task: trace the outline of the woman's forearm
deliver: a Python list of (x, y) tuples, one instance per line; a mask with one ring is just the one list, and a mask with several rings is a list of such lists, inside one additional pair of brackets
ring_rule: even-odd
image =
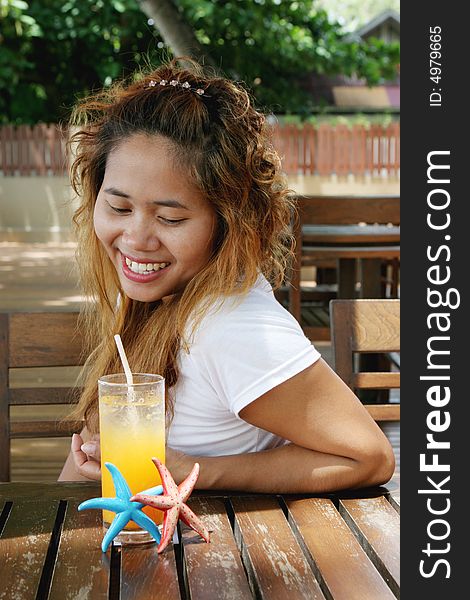
[(350, 458), (323, 453), (301, 447), (293, 444), (259, 452), (219, 457), (187, 457), (200, 463), (200, 474), (196, 488), (203, 489), (237, 490), (272, 493), (314, 493), (379, 484), (388, 480), (390, 475), (385, 465), (377, 464), (374, 468), (369, 461), (363, 462)]

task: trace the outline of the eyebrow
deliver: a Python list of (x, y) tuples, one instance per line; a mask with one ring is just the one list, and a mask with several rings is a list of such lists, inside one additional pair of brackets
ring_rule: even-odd
[[(166, 199), (164, 200), (157, 200), (151, 201), (151, 204), (155, 204), (155, 205), (173, 208), (181, 208), (189, 211), (189, 208), (177, 200), (171, 199)], [(117, 189), (113, 187), (110, 187), (103, 190), (107, 193), (116, 196), (128, 199), (132, 199), (130, 195)]]

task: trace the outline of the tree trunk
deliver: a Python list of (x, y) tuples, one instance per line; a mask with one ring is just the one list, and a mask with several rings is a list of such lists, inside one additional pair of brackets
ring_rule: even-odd
[(195, 35), (193, 30), (184, 19), (173, 0), (138, 0), (142, 10), (154, 23), (164, 41), (171, 49), (175, 57), (188, 56), (193, 58), (207, 65), (215, 66), (211, 58), (206, 52), (205, 48), (200, 44)]

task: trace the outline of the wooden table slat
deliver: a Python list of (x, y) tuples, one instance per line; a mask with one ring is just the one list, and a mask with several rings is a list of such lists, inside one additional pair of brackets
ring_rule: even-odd
[[(382, 245), (378, 246), (370, 245), (335, 245), (314, 245), (302, 246), (302, 254), (307, 259), (318, 259), (333, 258), (354, 259), (358, 258), (363, 259), (367, 258), (371, 259), (378, 258), (383, 259), (400, 258), (400, 247), (398, 244), (392, 245)], [(302, 264), (307, 263), (303, 259)]]
[(53, 500), (48, 503), (38, 502), (31, 498), (23, 499), (14, 502), (0, 538), (0, 571), (1, 575), (0, 600), (30, 600), (36, 597), (56, 517), (59, 500)]
[(340, 500), (340, 511), (365, 550), (388, 583), (393, 591), (398, 595), (400, 582), (400, 554), (399, 515), (384, 497), (344, 500)]
[(188, 504), (191, 508), (203, 521), (211, 533), (211, 541), (208, 545), (194, 532), (188, 528), (183, 528), (182, 534), (188, 586), (191, 600), (238, 600), (251, 599), (252, 595), (234, 537), (223, 499), (219, 498), (200, 498), (194, 497), (189, 500)]
[(10, 482), (0, 483), (0, 499), (6, 502), (31, 499), (33, 492), (35, 498), (42, 502), (56, 500), (75, 500), (83, 497), (83, 499), (101, 496), (101, 488), (98, 482), (83, 482), (38, 483), (20, 482)]
[(171, 544), (162, 554), (158, 555), (157, 550), (157, 545), (153, 543), (136, 547), (121, 547), (121, 567), (120, 600), (180, 600), (180, 596), (174, 548)]
[(330, 244), (361, 243), (359, 244), (372, 243), (400, 243), (400, 226), (374, 225), (317, 225), (307, 224), (302, 227), (302, 239), (304, 244), (325, 242)]
[(342, 518), (331, 500), (322, 498), (294, 499), (285, 498), (291, 524), (296, 531), (310, 555), (314, 564), (314, 570), (327, 588), (327, 596), (336, 600), (387, 600), (395, 597)]
[(79, 512), (77, 508), (80, 502), (94, 496), (85, 492), (80, 499), (68, 502), (60, 541), (48, 600), (59, 600), (81, 598), (88, 598), (93, 593), (93, 600), (107, 600), (108, 596), (110, 572), (109, 556), (110, 552), (103, 554), (100, 547), (103, 536), (102, 517), (101, 511), (95, 510), (87, 510)]
[(275, 498), (248, 497), (232, 498), (232, 503), (235, 513), (235, 534), (253, 587), (258, 597), (268, 600), (293, 600), (297, 599), (312, 600), (325, 598), (301, 548)]
[(400, 490), (393, 492), (392, 491), (389, 495), (389, 499), (390, 503), (395, 510), (400, 514)]

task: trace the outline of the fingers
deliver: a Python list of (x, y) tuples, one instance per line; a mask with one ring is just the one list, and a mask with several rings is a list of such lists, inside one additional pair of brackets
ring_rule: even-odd
[(83, 443), (83, 441), (82, 437), (78, 434), (74, 433), (72, 436), (71, 444), (71, 448), (72, 452), (78, 450)]
[(93, 439), (82, 444), (81, 449), (88, 457), (100, 462), (101, 458), (100, 449), (100, 445), (99, 440)]
[(90, 448), (96, 456), (98, 453), (98, 460), (90, 453), (84, 452), (88, 444), (92, 444), (95, 442), (87, 442), (84, 444), (80, 435), (74, 434), (72, 437), (71, 452), (75, 467), (79, 474), (90, 479), (99, 481), (101, 478), (101, 469), (99, 459), (99, 443), (97, 450), (96, 443), (94, 448)]
[(71, 446), (71, 450), (74, 461), (76, 467), (79, 472), (82, 467), (88, 460), (87, 456), (81, 449), (83, 442), (81, 436), (77, 434), (73, 434), (72, 439)]

